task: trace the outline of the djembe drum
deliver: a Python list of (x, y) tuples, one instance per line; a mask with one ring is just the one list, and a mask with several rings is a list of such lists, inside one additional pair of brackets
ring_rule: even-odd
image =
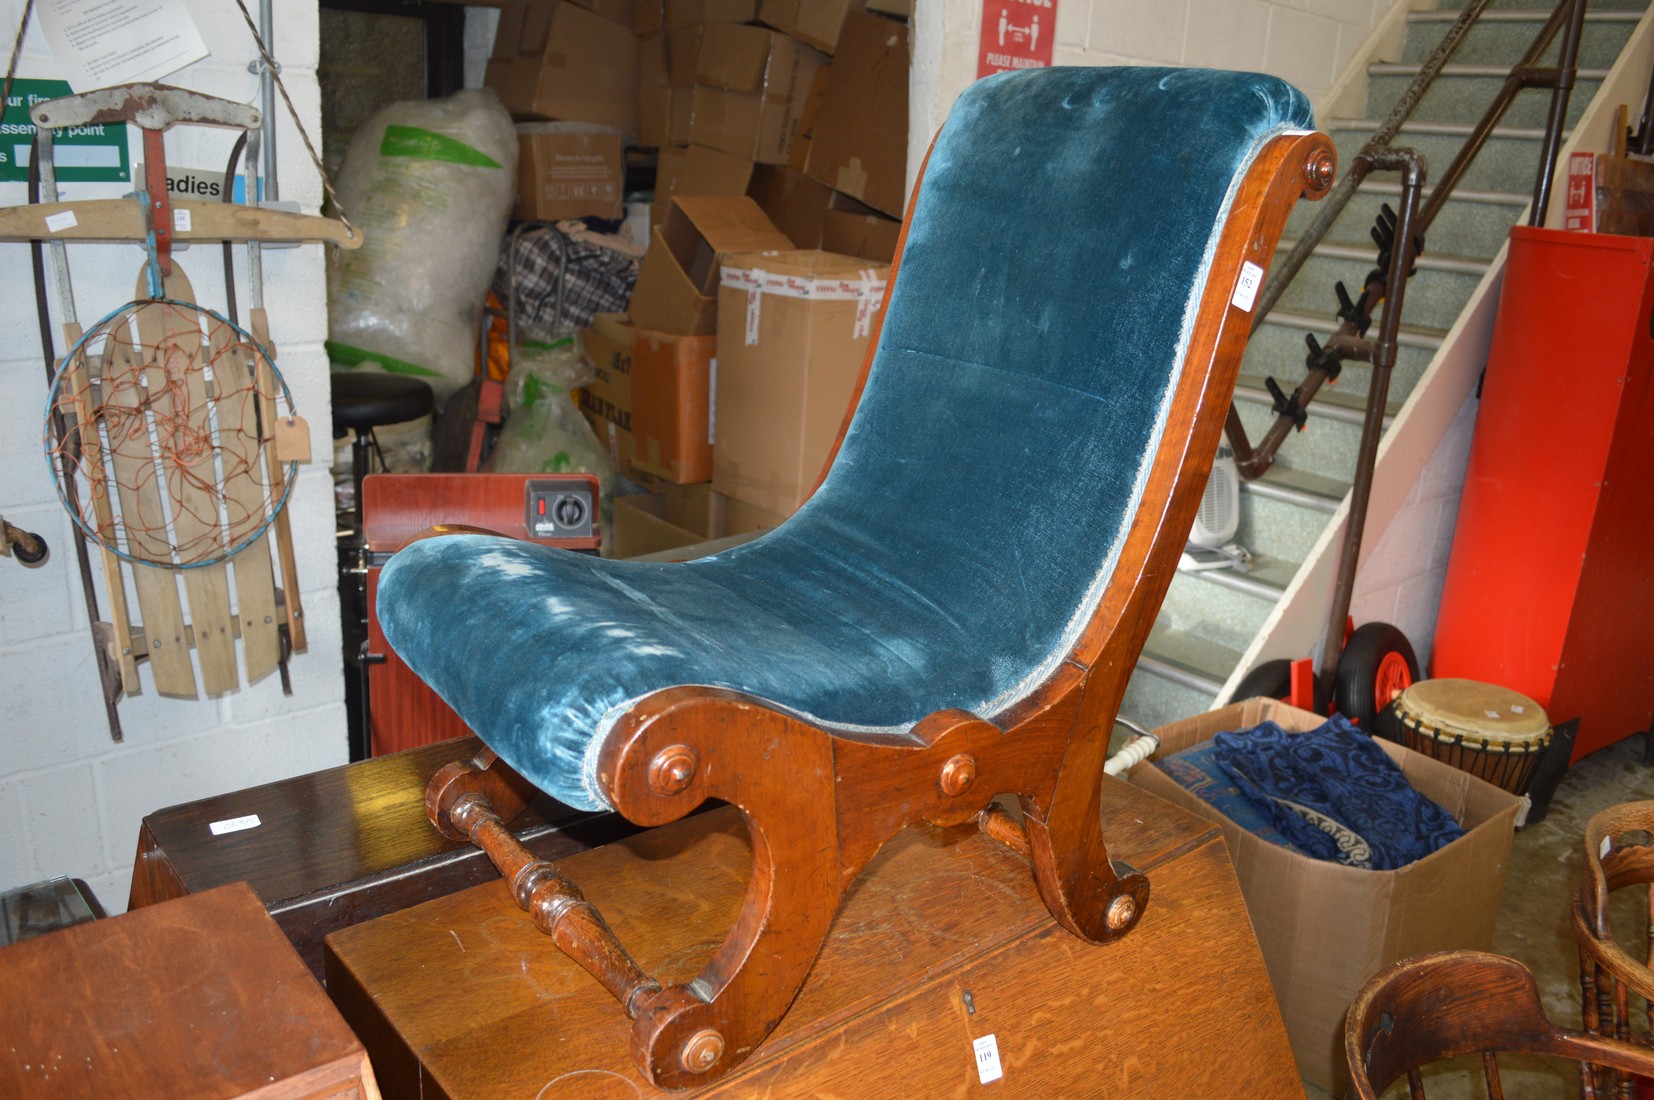
[(1511, 689), (1464, 679), (1431, 679), (1410, 684), (1393, 703), (1401, 744), (1484, 779), (1515, 795), (1525, 794), (1540, 755), (1551, 743), (1552, 729), (1545, 711), (1533, 700)]

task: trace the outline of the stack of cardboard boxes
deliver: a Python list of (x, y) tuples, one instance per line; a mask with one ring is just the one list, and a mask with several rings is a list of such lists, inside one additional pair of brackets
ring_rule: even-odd
[[(627, 314), (600, 314), (582, 336), (598, 378), (582, 392), (582, 409), (625, 472), (654, 495), (615, 503), (615, 553), (624, 557), (775, 525), (807, 496), (842, 423), (878, 313), (905, 201), (908, 47), (907, 24), (869, 12), (866, 0), (506, 0), (487, 81), (525, 126), (519, 217), (617, 216), (625, 166), (618, 130), (658, 156), (650, 241)], [(586, 205), (613, 204), (577, 212), (566, 200), (577, 186)], [(600, 191), (599, 177), (614, 180), (614, 194)], [(603, 126), (617, 144), (602, 146)]]

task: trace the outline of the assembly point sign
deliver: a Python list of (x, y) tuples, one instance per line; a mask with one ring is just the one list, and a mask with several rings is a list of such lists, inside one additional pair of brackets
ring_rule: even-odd
[(1052, 62), (1057, 0), (984, 0), (977, 78), (1009, 70), (1050, 66)]

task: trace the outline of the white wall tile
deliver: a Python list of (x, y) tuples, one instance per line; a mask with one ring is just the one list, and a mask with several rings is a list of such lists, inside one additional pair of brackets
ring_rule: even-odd
[(1056, 16), (1056, 36), (1054, 42), (1057, 47), (1085, 47), (1090, 21), (1090, 0), (1059, 0)]
[(1207, 67), (1255, 70), (1263, 66), (1270, 24), (1271, 6), (1262, 0), (1190, 0), (1187, 48), (1184, 59), (1187, 64)]
[(60, 876), (82, 877), (103, 874), (108, 868), (103, 842), (102, 809), (96, 796), (92, 764), (80, 763), (69, 767), (40, 772), (24, 777), (19, 784), (31, 843), (31, 873), (36, 880)]
[(21, 800), (20, 784), (14, 780), (0, 780), (0, 880), (1, 888), (10, 888), (31, 883), (30, 849)]
[(1312, 96), (1329, 87), (1336, 74), (1334, 67), (1340, 25), (1333, 20), (1280, 8), (1272, 13), (1269, 37), (1264, 57), (1265, 70), (1297, 85)]
[(1155, 3), (1143, 3), (1138, 0), (1093, 0), (1087, 41), (1090, 51), (1118, 54), (1153, 63), (1176, 64), (1182, 62), (1187, 29), (1187, 0), (1167, 0)]

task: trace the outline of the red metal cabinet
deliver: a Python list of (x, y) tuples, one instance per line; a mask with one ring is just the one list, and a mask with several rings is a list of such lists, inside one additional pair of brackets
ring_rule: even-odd
[(1650, 279), (1654, 239), (1518, 227), (1513, 235), (1434, 643), (1432, 674), (1504, 684), (1545, 705), (1553, 724), (1580, 717), (1574, 759), (1649, 727), (1654, 708), (1654, 445), (1654, 282)]

